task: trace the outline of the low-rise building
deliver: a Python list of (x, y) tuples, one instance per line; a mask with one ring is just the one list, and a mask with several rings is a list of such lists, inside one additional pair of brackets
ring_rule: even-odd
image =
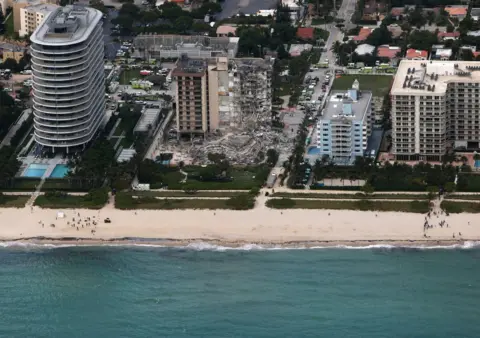
[(0, 50), (2, 54), (2, 58), (3, 62), (8, 59), (13, 59), (17, 61), (18, 62), (23, 58), (26, 51), (25, 47), (23, 46), (10, 43), (0, 43)]
[(299, 38), (305, 40), (313, 40), (315, 35), (315, 31), (313, 27), (300, 27), (297, 29), (296, 36)]
[(218, 26), (216, 31), (217, 37), (223, 37), (236, 36), (236, 33), (237, 27), (236, 27), (229, 25), (222, 25)]
[(460, 19), (458, 20), (462, 20), (466, 17), (468, 10), (468, 6), (466, 5), (449, 5), (444, 7), (444, 10), (448, 13), (450, 17)]
[(291, 0), (281, 0), (281, 2), (282, 6), (287, 7), (289, 10), (290, 15), (290, 19), (295, 22), (302, 19), (304, 16), (305, 8), (299, 1)]
[(377, 48), (377, 57), (386, 59), (391, 60), (399, 56), (400, 52), (401, 52), (401, 48), (397, 46), (382, 45)]
[(470, 15), (472, 19), (472, 20), (477, 21), (480, 19), (480, 8), (472, 8), (470, 14)]
[(369, 54), (372, 56), (375, 50), (375, 46), (367, 44), (359, 44), (355, 50), (355, 52), (356, 54), (361, 56)]
[(460, 37), (460, 32), (456, 31), (457, 32), (439, 32), (437, 35), (439, 41), (456, 40)]
[(336, 90), (332, 91), (326, 102), (322, 115), (317, 124), (316, 137), (320, 157), (327, 156), (336, 164), (341, 165), (352, 165), (358, 156), (363, 156), (367, 148), (367, 141), (371, 131), (371, 112), (372, 92), (368, 91), (361, 91), (357, 80), (356, 79), (351, 89), (344, 91)]
[(366, 40), (370, 35), (373, 31), (373, 29), (371, 28), (366, 27), (362, 27), (359, 32), (358, 35), (353, 37), (353, 40), (357, 42), (362, 42)]
[(409, 60), (426, 60), (428, 57), (428, 51), (424, 50), (418, 50), (410, 48), (406, 51), (406, 55), (405, 58)]
[(290, 56), (295, 57), (300, 56), (303, 52), (307, 52), (313, 49), (313, 45), (309, 44), (292, 44), (290, 47), (289, 52)]

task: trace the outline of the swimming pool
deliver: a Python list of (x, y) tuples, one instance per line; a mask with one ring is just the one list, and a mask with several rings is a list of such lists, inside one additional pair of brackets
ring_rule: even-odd
[(474, 160), (474, 166), (475, 168), (479, 168), (480, 166), (480, 160)]
[(67, 165), (61, 164), (57, 164), (53, 170), (49, 177), (52, 178), (64, 178), (67, 174), (69, 170), (69, 168)]
[(48, 167), (48, 165), (42, 164), (30, 164), (25, 171), (22, 176), (25, 177), (29, 177), (42, 178), (45, 173)]

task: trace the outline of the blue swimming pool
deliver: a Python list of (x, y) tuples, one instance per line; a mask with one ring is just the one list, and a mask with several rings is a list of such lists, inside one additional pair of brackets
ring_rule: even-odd
[(22, 176), (25, 177), (29, 177), (42, 178), (45, 173), (48, 167), (48, 165), (42, 164), (30, 164), (25, 171)]
[(479, 168), (480, 166), (480, 160), (475, 160), (474, 162), (474, 166), (475, 168)]
[(68, 166), (63, 164), (57, 164), (49, 177), (52, 178), (64, 178), (67, 174), (69, 170)]

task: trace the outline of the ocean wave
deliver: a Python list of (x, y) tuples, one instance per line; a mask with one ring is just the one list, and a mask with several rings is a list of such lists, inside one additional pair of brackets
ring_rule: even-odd
[(74, 247), (107, 247), (130, 248), (157, 248), (176, 249), (198, 251), (211, 251), (215, 252), (236, 251), (265, 251), (288, 250), (329, 250), (336, 249), (359, 250), (382, 250), (387, 251), (402, 250), (406, 251), (411, 250), (450, 250), (454, 249), (461, 250), (480, 249), (480, 241), (466, 241), (462, 243), (447, 245), (398, 245), (388, 244), (354, 245), (336, 245), (314, 246), (302, 245), (296, 246), (274, 245), (263, 245), (254, 243), (235, 246), (227, 246), (214, 244), (200, 241), (178, 246), (166, 245), (163, 243), (132, 243), (134, 242), (123, 243), (42, 243), (26, 241), (5, 241), (0, 243), (0, 248), (37, 249), (56, 249)]

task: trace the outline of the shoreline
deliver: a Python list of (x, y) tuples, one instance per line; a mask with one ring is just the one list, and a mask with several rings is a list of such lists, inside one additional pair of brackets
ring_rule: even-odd
[(35, 237), (33, 238), (21, 238), (6, 240), (0, 240), (0, 247), (10, 247), (23, 245), (42, 246), (52, 246), (57, 248), (74, 246), (77, 247), (100, 247), (104, 246), (131, 247), (182, 248), (188, 249), (188, 248), (204, 250), (219, 248), (234, 250), (256, 249), (260, 250), (279, 249), (289, 250), (306, 249), (323, 249), (336, 248), (340, 249), (344, 248), (348, 249), (379, 248), (431, 249), (440, 248), (469, 248), (480, 247), (480, 241), (467, 239), (457, 240), (410, 240), (406, 241), (398, 240), (363, 240), (317, 241), (319, 240), (307, 241), (275, 242), (250, 242), (236, 241), (230, 242), (200, 238), (183, 240), (156, 238), (119, 238), (109, 239), (87, 238), (43, 238)]

